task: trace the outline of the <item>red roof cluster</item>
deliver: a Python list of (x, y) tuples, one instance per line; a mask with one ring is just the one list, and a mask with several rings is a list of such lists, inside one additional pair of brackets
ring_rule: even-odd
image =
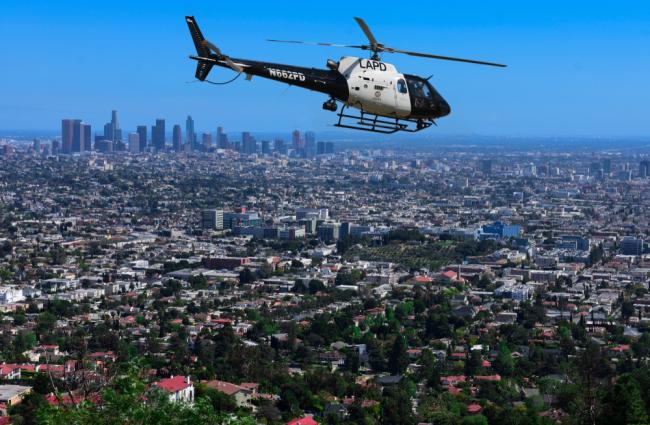
[(288, 424), (285, 425), (317, 425), (318, 423), (310, 416), (305, 416), (303, 417), (294, 419), (286, 423)]
[(185, 378), (187, 377), (181, 375), (177, 376), (173, 376), (154, 383), (154, 385), (166, 391), (171, 393), (175, 393), (182, 390), (187, 388), (192, 385), (192, 383), (189, 377)]

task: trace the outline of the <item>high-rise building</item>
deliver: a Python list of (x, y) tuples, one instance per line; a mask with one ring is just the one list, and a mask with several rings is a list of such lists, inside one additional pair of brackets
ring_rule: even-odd
[(484, 174), (488, 175), (492, 173), (492, 160), (490, 159), (483, 159), (479, 161), (480, 171)]
[(274, 151), (280, 154), (285, 154), (287, 153), (287, 149), (284, 140), (280, 139), (276, 139), (274, 142)]
[(650, 176), (650, 160), (645, 159), (645, 160), (640, 161), (639, 168), (639, 177), (642, 178), (646, 178), (646, 177)]
[(177, 124), (173, 126), (172, 138), (172, 142), (173, 150), (176, 152), (181, 152), (182, 148), (182, 133), (181, 126)]
[(83, 151), (92, 151), (92, 129), (90, 124), (86, 124), (82, 123), (81, 125), (82, 127), (82, 131), (83, 137), (82, 139)]
[(217, 138), (216, 142), (219, 149), (229, 149), (229, 145), (227, 135), (224, 131), (223, 127), (219, 126), (217, 129)]
[(202, 146), (203, 150), (208, 151), (212, 146), (212, 136), (210, 132), (204, 132), (202, 135)]
[(304, 141), (299, 130), (294, 130), (292, 133), (292, 147), (297, 151), (302, 151), (304, 148)]
[(72, 148), (71, 152), (79, 153), (77, 152), (83, 152), (84, 148), (85, 134), (84, 136), (85, 124), (80, 120), (74, 120), (73, 125), (73, 131)]
[(35, 139), (34, 138), (32, 147), (35, 152), (40, 153), (41, 149), (41, 143), (40, 139)]
[(320, 239), (326, 243), (330, 243), (339, 239), (340, 223), (321, 223), (317, 228), (317, 234)]
[(113, 109), (112, 114), (111, 122), (113, 126), (114, 136), (114, 141), (122, 141), (122, 130), (120, 129), (117, 112), (118, 111), (114, 110)]
[(242, 132), (242, 153), (249, 155), (252, 154), (257, 153), (257, 143), (254, 137), (248, 132)]
[(589, 175), (593, 177), (602, 177), (603, 172), (602, 165), (600, 162), (592, 162), (589, 167)]
[(319, 155), (326, 154), (333, 154), (334, 152), (334, 143), (332, 142), (318, 142), (317, 145), (316, 153)]
[(264, 155), (269, 155), (271, 154), (270, 141), (266, 140), (263, 140), (261, 143), (261, 153)]
[(128, 135), (129, 148), (129, 152), (133, 153), (137, 153), (141, 152), (140, 143), (140, 138), (138, 133), (137, 132), (133, 132)]
[(316, 153), (316, 137), (314, 131), (307, 131), (304, 135), (304, 152), (306, 157), (313, 157)]
[(224, 215), (223, 210), (219, 209), (208, 209), (202, 211), (201, 219), (202, 227), (203, 229), (220, 230), (224, 229)]
[(194, 121), (191, 116), (188, 115), (186, 121), (186, 143), (191, 145), (194, 148), (196, 148), (196, 136), (194, 126)]
[(152, 128), (151, 132), (152, 136), (151, 138), (153, 147), (158, 151), (163, 151), (165, 147), (165, 119), (156, 119), (156, 124)]
[(609, 158), (604, 158), (602, 162), (602, 169), (603, 171), (606, 175), (611, 174), (612, 171), (611, 166), (611, 159)]
[(72, 152), (74, 125), (75, 121), (79, 121), (81, 120), (67, 119), (62, 120), (61, 145), (61, 153), (68, 154)]
[(113, 110), (111, 114), (111, 122), (104, 124), (104, 139), (114, 141), (122, 141), (122, 132), (119, 126), (118, 115), (116, 110)]
[(139, 143), (140, 151), (142, 152), (146, 150), (147, 144), (147, 126), (145, 125), (139, 125), (136, 130), (139, 136)]
[(620, 251), (622, 255), (628, 255), (639, 256), (643, 254), (643, 240), (641, 239), (630, 236), (626, 236), (621, 240), (620, 245)]

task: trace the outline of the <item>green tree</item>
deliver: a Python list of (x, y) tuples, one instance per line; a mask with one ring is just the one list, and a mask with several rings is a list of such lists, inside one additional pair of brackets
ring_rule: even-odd
[(494, 367), (497, 372), (506, 377), (511, 376), (514, 371), (514, 361), (510, 350), (505, 342), (502, 342), (499, 347), (499, 351), (496, 359), (494, 363)]
[(611, 391), (606, 398), (606, 406), (603, 410), (600, 422), (613, 425), (636, 424), (638, 425), (650, 423), (650, 419), (644, 402), (639, 384), (634, 377), (628, 374), (623, 374), (619, 378)]
[(219, 414), (215, 411), (210, 400), (204, 397), (198, 398), (193, 405), (171, 402), (167, 394), (157, 389), (148, 389), (147, 385), (133, 372), (125, 375), (119, 376), (113, 384), (102, 392), (99, 401), (95, 403), (83, 402), (75, 406), (60, 405), (56, 406), (45, 405), (37, 410), (38, 424), (49, 425), (94, 425), (98, 424), (115, 425), (136, 425), (159, 424), (163, 425), (230, 424), (252, 425), (256, 422), (248, 416), (235, 416)]
[(389, 356), (389, 362), (388, 367), (390, 372), (395, 375), (399, 375), (403, 374), (408, 366), (409, 362), (407, 351), (407, 345), (405, 339), (402, 335), (397, 335), (393, 343)]

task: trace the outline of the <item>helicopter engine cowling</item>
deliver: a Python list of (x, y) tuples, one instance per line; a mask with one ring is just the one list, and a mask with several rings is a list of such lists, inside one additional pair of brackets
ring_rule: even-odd
[(328, 59), (326, 65), (328, 68), (335, 71), (338, 70), (339, 66), (339, 62), (337, 62), (331, 59)]

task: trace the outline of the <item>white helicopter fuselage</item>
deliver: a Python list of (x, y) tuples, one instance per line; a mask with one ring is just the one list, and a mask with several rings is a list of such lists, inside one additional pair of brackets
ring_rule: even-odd
[(354, 57), (342, 57), (339, 62), (338, 71), (344, 76), (348, 83), (349, 95), (347, 105), (369, 113), (400, 118), (408, 117), (411, 113), (411, 104), (408, 90), (404, 75), (398, 72), (394, 65), (385, 62), (369, 59)]

